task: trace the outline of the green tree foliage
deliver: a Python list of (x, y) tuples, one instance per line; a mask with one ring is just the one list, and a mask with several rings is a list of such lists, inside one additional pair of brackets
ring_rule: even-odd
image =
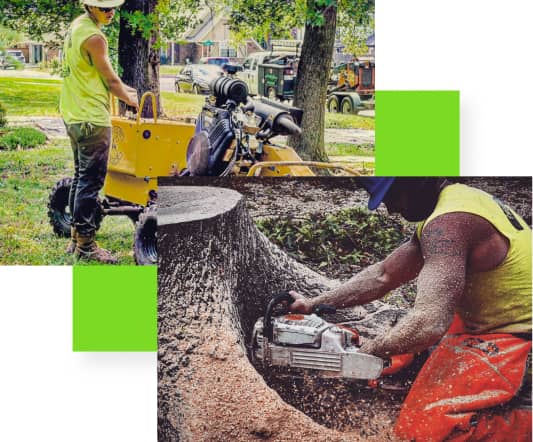
[(23, 39), (23, 37), (21, 33), (0, 25), (0, 51), (4, 50), (4, 49), (12, 47)]
[(327, 87), (338, 18), (343, 26), (371, 26), (375, 0), (226, 0), (231, 10), (231, 28), (239, 35), (261, 36), (263, 40), (286, 37), (294, 27), (305, 25), (305, 32), (294, 97), (294, 104), (304, 110), (304, 116), (302, 122), (302, 135), (289, 137), (289, 141), (304, 159), (319, 160), (328, 160), (324, 147), (324, 124)]
[(325, 22), (323, 13), (326, 8), (338, 8), (338, 20), (339, 36), (341, 40), (351, 51), (359, 53), (366, 49), (364, 42), (373, 29), (374, 23), (373, 16), (374, 0), (225, 0), (231, 15), (230, 27), (237, 41), (252, 37), (259, 41), (268, 41), (269, 38), (276, 39), (290, 38), (294, 29), (309, 24), (317, 26), (323, 26)]
[[(5, 35), (18, 35), (18, 42), (22, 39), (22, 33), (37, 41), (46, 41), (47, 45), (60, 48), (63, 44), (65, 32), (72, 20), (84, 12), (83, 8), (79, 0), (0, 0), (0, 25), (11, 31)], [(111, 60), (115, 68), (119, 70), (117, 63), (119, 14), (118, 13), (112, 25), (105, 27), (103, 30), (108, 40)], [(4, 35), (3, 30), (0, 34)]]
[(230, 23), (230, 28), (234, 35), (237, 41), (242, 41), (248, 38), (253, 38), (260, 42), (265, 42), (273, 38), (287, 38), (291, 37), (291, 30), (304, 25), (304, 19), (301, 13), (297, 13), (297, 7), (296, 2), (291, 1), (269, 0), (260, 1), (256, 0), (227, 0), (231, 18)]
[(345, 46), (347, 52), (356, 56), (360, 56), (366, 54), (368, 50), (366, 43), (367, 38), (374, 31), (374, 18), (372, 14), (367, 17), (359, 17), (356, 15), (351, 15), (348, 11), (341, 9), (338, 14), (338, 33), (339, 39)]
[(171, 41), (175, 41), (179, 40), (179, 36), (187, 29), (195, 26), (199, 24), (201, 20), (201, 11), (206, 11), (214, 16), (224, 7), (224, 3), (214, 0), (158, 0), (157, 11), (160, 31), (162, 40)]
[[(116, 70), (121, 74), (132, 66), (136, 66), (135, 59), (149, 60), (153, 67), (154, 54), (165, 40), (174, 40), (189, 27), (198, 23), (198, 11), (206, 8), (215, 12), (219, 10), (220, 4), (212, 0), (127, 0), (122, 9), (118, 11), (112, 24), (103, 28), (108, 40), (111, 59)], [(79, 0), (0, 0), (0, 25), (23, 33), (38, 41), (42, 41), (46, 35), (47, 44), (60, 47), (64, 39), (65, 32), (71, 21), (84, 11)], [(118, 66), (119, 52), (130, 51), (131, 40), (125, 41), (124, 47), (118, 40), (121, 25), (123, 35), (127, 32), (135, 38), (147, 39), (151, 44), (143, 46), (150, 54), (140, 54), (136, 52), (124, 54), (120, 58), (129, 60), (128, 66)], [(151, 88), (147, 81), (153, 81), (146, 76), (147, 83), (141, 89), (146, 90)]]
[(66, 25), (82, 12), (81, 6), (79, 0), (0, 0), (0, 24), (9, 28), (26, 34), (37, 40), (41, 40), (45, 34), (51, 34), (55, 35), (54, 42), (59, 43), (62, 39)]

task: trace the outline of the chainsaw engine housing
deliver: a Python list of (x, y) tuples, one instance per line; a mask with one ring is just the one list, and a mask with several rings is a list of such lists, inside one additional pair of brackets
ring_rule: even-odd
[(259, 318), (253, 329), (252, 351), (254, 359), (267, 366), (282, 366), (293, 368), (316, 370), (318, 375), (322, 377), (333, 378), (361, 379), (377, 379), (383, 371), (383, 359), (359, 352), (357, 345), (358, 339), (356, 332), (344, 327), (329, 323), (315, 314), (307, 315), (300, 315), (290, 314), (271, 318), (272, 326), (271, 340), (264, 331), (264, 318)]

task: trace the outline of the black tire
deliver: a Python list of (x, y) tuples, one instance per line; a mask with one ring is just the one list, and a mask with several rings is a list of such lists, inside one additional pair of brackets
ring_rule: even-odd
[(331, 96), (330, 96), (327, 102), (327, 108), (329, 112), (334, 113), (335, 113), (339, 112), (339, 101), (337, 96), (333, 95)]
[[(71, 230), (70, 232), (72, 217), (69, 208), (69, 195), (73, 179), (69, 177), (62, 179), (55, 184), (49, 196), (48, 209), (48, 214), (49, 220), (55, 234), (61, 237), (71, 237)], [(98, 210), (95, 221), (97, 231), (100, 227), (103, 216), (101, 210)], [(98, 201), (99, 205), (100, 207), (100, 201)]]
[(354, 109), (354, 106), (351, 98), (350, 97), (346, 97), (342, 100), (341, 105), (341, 112), (345, 114), (349, 114), (353, 113)]
[(139, 219), (139, 214), (127, 214), (126, 216), (133, 222), (134, 226), (135, 226)]
[(72, 182), (72, 177), (62, 179), (55, 184), (49, 196), (48, 209), (48, 214), (49, 220), (55, 234), (61, 237), (70, 237), (71, 233), (71, 215), (69, 209), (69, 195)]
[(134, 258), (137, 265), (153, 265), (157, 264), (157, 210), (156, 205), (150, 205), (140, 215), (136, 227), (134, 235), (134, 242), (133, 246), (134, 250)]

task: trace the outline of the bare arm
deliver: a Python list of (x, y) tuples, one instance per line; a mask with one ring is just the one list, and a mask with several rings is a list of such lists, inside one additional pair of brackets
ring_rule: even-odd
[(93, 35), (86, 40), (82, 46), (90, 58), (110, 92), (128, 105), (138, 108), (138, 102), (137, 91), (123, 83), (114, 71), (109, 61), (106, 41), (100, 35)]
[(340, 308), (344, 308), (367, 303), (383, 296), (391, 290), (416, 277), (422, 267), (423, 262), (418, 239), (414, 234), (411, 239), (396, 249), (383, 261), (370, 266), (365, 269), (336, 289), (327, 292), (315, 298), (301, 298), (291, 305), (291, 311), (301, 311), (308, 314), (317, 304), (330, 304)]
[(417, 296), (414, 307), (397, 325), (381, 336), (363, 343), (360, 351), (382, 357), (411, 352), (419, 352), (433, 344), (445, 334), (451, 324), (457, 304), (464, 291), (468, 255), (475, 227), (464, 220), (464, 214), (453, 213), (436, 218), (425, 228), (421, 240), (421, 245), (424, 261), (423, 267), (418, 277)]

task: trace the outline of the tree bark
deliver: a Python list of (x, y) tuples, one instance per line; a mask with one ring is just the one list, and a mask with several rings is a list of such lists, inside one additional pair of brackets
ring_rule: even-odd
[(323, 26), (306, 25), (298, 71), (294, 97), (294, 105), (303, 109), (302, 126), (302, 134), (298, 136), (289, 137), (288, 144), (294, 147), (299, 154), (304, 160), (323, 161), (329, 161), (324, 145), (325, 106), (327, 95), (327, 87), (335, 39), (337, 12), (336, 7), (328, 6), (323, 13), (325, 21)]
[[(273, 295), (282, 290), (295, 289), (309, 296), (314, 296), (337, 285), (337, 281), (329, 280), (295, 261), (271, 243), (255, 227), (245, 207), (244, 198), (237, 192), (224, 188), (181, 186), (160, 186), (158, 198), (158, 346), (158, 433), (160, 441), (216, 441), (293, 440), (322, 441), (360, 440), (356, 432), (341, 432), (323, 427), (301, 412), (286, 403), (272, 390), (247, 358), (247, 348), (253, 325)], [(337, 318), (364, 320), (385, 310), (382, 303), (375, 303), (367, 308), (360, 306)]]
[[(162, 112), (160, 98), (159, 75), (160, 56), (158, 50), (154, 48), (158, 33), (156, 28), (152, 31), (151, 36), (147, 39), (143, 37), (142, 33), (138, 30), (133, 33), (129, 24), (125, 17), (121, 16), (120, 20), (119, 43), (119, 63), (122, 69), (122, 79), (124, 83), (134, 88), (138, 91), (139, 100), (145, 92), (150, 91), (156, 95), (157, 107), (158, 114)], [(140, 11), (144, 14), (154, 13), (157, 4), (157, 0), (127, 0), (121, 9), (125, 12), (133, 13), (136, 11)], [(152, 118), (153, 114), (151, 100), (146, 100), (145, 106), (142, 110), (142, 116), (148, 118)], [(120, 112), (124, 113), (126, 109), (125, 103), (120, 103)]]

